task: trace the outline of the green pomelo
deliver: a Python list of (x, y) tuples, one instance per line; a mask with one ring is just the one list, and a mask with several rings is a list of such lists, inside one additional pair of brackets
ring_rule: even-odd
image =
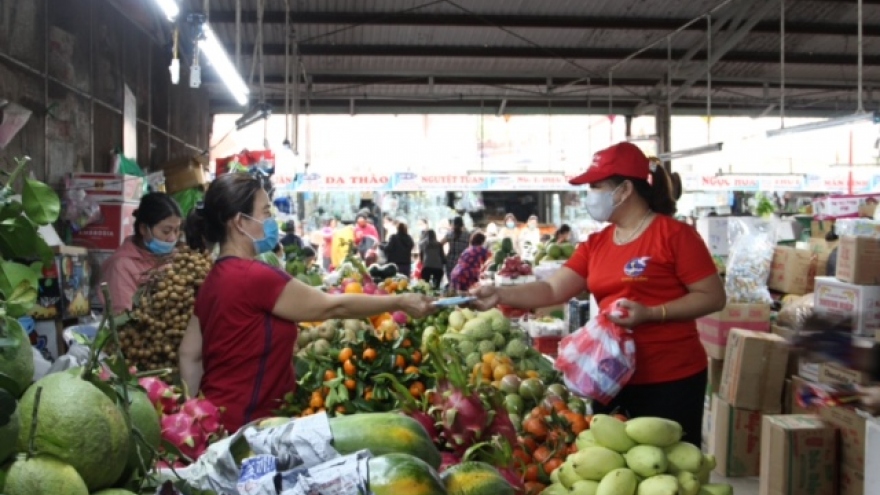
[(133, 427), (139, 431), (143, 440), (139, 440), (133, 433), (131, 436), (128, 459), (125, 470), (119, 481), (126, 482), (136, 473), (145, 473), (153, 463), (153, 452), (157, 451), (161, 444), (161, 427), (159, 415), (149, 399), (146, 393), (140, 390), (130, 389), (129, 394), (130, 401), (129, 412)]
[(20, 426), (20, 422), (17, 404), (16, 400), (8, 393), (4, 390), (0, 390), (0, 426), (0, 457), (0, 463), (2, 463), (11, 457), (16, 452), (16, 443), (18, 438)]
[(88, 495), (89, 491), (85, 483), (74, 468), (54, 458), (47, 456), (39, 456), (29, 459), (19, 458), (9, 469), (4, 489), (6, 495)]
[[(131, 433), (122, 413), (113, 401), (98, 388), (71, 373), (56, 373), (48, 375), (29, 388), (21, 400), (19, 413), (22, 418), (32, 418), (37, 390), (42, 389), (33, 448), (40, 454), (51, 455), (72, 466), (79, 474), (91, 491), (112, 486), (120, 477), (125, 467), (128, 456)], [(23, 419), (18, 442), (20, 452), (26, 451), (31, 433), (31, 421)]]

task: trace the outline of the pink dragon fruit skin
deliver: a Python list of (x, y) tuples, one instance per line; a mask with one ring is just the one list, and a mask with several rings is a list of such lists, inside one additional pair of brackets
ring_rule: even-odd
[(194, 460), (207, 448), (207, 437), (198, 426), (193, 418), (183, 413), (175, 413), (164, 416), (161, 421), (162, 429), (162, 437), (177, 448), (184, 455)]
[(221, 410), (205, 398), (192, 398), (182, 403), (181, 412), (189, 416), (208, 434), (219, 433), (221, 429), (220, 416), (221, 418)]
[(154, 377), (147, 377), (139, 379), (139, 385), (145, 389), (151, 403), (165, 414), (173, 414), (178, 410), (181, 394), (177, 393), (174, 389), (159, 379)]

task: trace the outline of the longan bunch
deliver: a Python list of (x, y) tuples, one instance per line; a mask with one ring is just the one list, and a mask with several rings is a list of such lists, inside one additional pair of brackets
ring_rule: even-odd
[(209, 253), (194, 250), (181, 246), (174, 254), (170, 263), (152, 272), (146, 284), (135, 297), (135, 302), (130, 321), (120, 329), (119, 336), (122, 349), (130, 364), (142, 370), (161, 368), (170, 368), (177, 371), (178, 359), (177, 351), (192, 315), (196, 291), (204, 280), (212, 265)]

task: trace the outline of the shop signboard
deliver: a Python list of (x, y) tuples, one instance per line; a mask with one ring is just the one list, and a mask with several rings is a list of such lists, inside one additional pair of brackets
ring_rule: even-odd
[(734, 191), (753, 192), (762, 191), (793, 192), (848, 193), (852, 187), (852, 193), (859, 193), (868, 192), (874, 188), (880, 187), (880, 175), (876, 175), (867, 170), (848, 170), (842, 169), (827, 172), (822, 174), (790, 175), (745, 175), (733, 174), (716, 176), (686, 175), (682, 177), (683, 184), (685, 191)]
[(503, 175), (496, 175), (487, 177), (486, 190), (493, 191), (560, 191), (573, 190), (577, 186), (571, 186), (568, 181), (572, 178), (559, 174), (555, 175), (545, 174), (547, 175), (540, 174), (536, 175), (530, 174), (507, 174)]
[(390, 190), (398, 192), (432, 190), (485, 191), (488, 177), (480, 175), (456, 174), (420, 174), (408, 172), (394, 174), (391, 179)]
[(389, 191), (391, 183), (391, 177), (387, 175), (325, 175), (314, 173), (308, 174), (301, 174), (297, 176), (293, 189), (302, 192), (322, 192), (345, 191), (367, 190), (378, 191)]

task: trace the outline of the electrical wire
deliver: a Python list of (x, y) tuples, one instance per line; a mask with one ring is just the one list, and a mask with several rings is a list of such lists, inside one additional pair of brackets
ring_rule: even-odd
[(447, 0), (432, 0), (432, 1), (412, 7), (377, 16), (367, 21), (347, 25), (344, 27), (336, 29), (301, 40), (301, 43), (305, 43), (344, 32), (361, 27), (369, 25), (377, 21), (403, 14), (409, 13), (438, 4), (445, 2)]

